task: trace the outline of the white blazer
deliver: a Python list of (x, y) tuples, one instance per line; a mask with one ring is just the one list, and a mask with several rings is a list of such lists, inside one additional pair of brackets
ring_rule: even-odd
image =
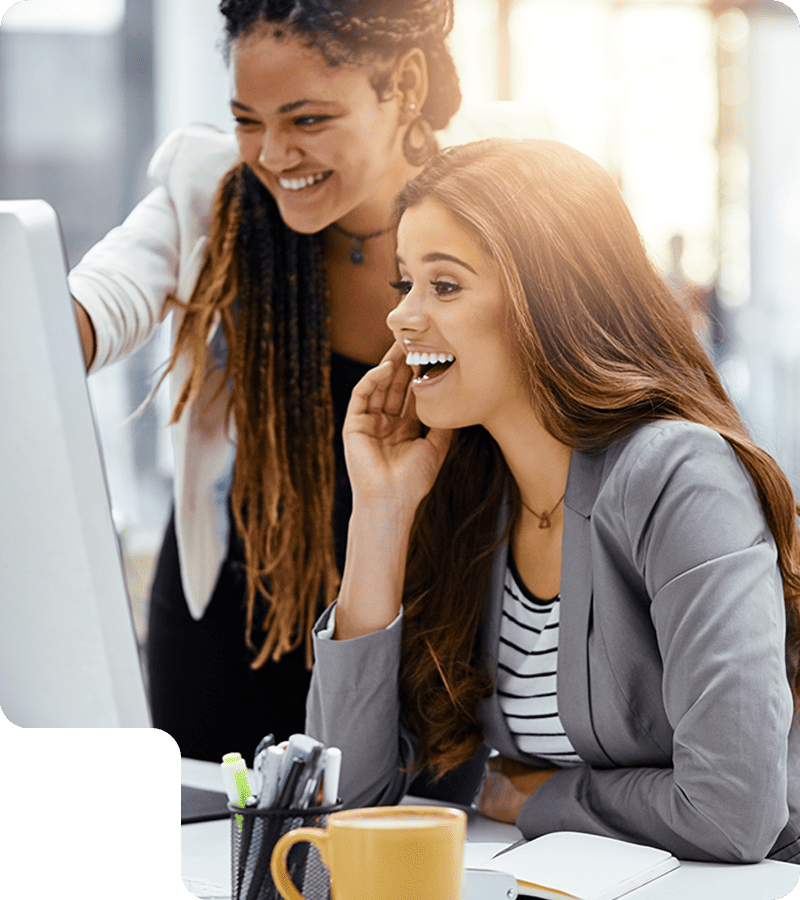
[[(191, 125), (171, 133), (154, 155), (147, 171), (156, 188), (131, 211), (125, 220), (89, 251), (69, 275), (70, 292), (86, 308), (96, 332), (96, 353), (90, 373), (137, 350), (170, 311), (163, 306), (169, 293), (188, 301), (204, 261), (212, 215), (214, 193), (224, 173), (237, 162), (238, 150), (234, 135), (203, 125)], [(234, 435), (225, 431), (226, 390), (210, 410), (207, 403), (214, 380), (171, 429), (175, 456), (174, 502), (176, 530), (183, 585), (189, 609), (195, 619), (201, 618), (210, 600), (227, 547), (224, 526), (216, 511), (215, 484), (228, 476), (234, 453)], [(169, 378), (171, 405), (175, 402), (191, 366), (189, 357), (180, 358)], [(173, 341), (182, 320), (182, 312), (175, 308), (172, 317)], [(209, 353), (209, 366), (217, 367)]]

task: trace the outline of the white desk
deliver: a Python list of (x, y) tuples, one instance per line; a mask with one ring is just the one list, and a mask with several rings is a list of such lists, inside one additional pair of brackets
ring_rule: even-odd
[[(753, 865), (738, 866), (684, 861), (678, 869), (627, 895), (630, 900), (777, 900), (788, 895), (797, 886), (800, 875), (800, 867), (770, 860)], [(219, 821), (187, 824), (181, 827), (182, 851), (182, 875), (184, 880), (222, 886), (223, 890), (200, 892), (201, 897), (230, 897), (230, 821)], [(488, 842), (510, 843), (521, 836), (516, 827), (488, 821), (471, 810), (468, 814), (467, 840), (470, 844)], [(219, 766), (213, 763), (182, 759), (182, 782), (187, 785), (214, 790), (222, 790)]]

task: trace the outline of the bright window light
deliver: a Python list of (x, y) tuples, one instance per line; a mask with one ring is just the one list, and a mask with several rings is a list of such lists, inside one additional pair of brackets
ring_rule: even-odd
[(125, 8), (125, 0), (17, 0), (0, 0), (0, 25), (4, 32), (30, 32), (92, 34), (101, 35), (115, 33), (122, 24)]

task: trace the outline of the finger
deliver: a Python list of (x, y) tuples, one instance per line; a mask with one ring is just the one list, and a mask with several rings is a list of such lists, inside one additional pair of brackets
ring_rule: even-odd
[(388, 387), (384, 403), (384, 411), (389, 415), (397, 417), (402, 414), (405, 406), (413, 373), (403, 360), (395, 368), (393, 375)]
[(395, 376), (394, 369), (394, 364), (392, 360), (384, 359), (373, 371), (379, 374), (379, 378), (374, 384), (374, 388), (368, 400), (368, 411), (372, 414), (376, 414), (384, 412), (388, 394)]
[(395, 343), (385, 356), (383, 360), (391, 360), (394, 365), (393, 376), (388, 388), (383, 409), (386, 413), (392, 416), (399, 416), (403, 411), (408, 393), (408, 389), (413, 375), (412, 370), (405, 364), (405, 350), (399, 343)]
[(394, 363), (404, 362), (406, 355), (405, 349), (399, 341), (395, 341), (389, 349), (384, 355), (380, 363), (390, 360)]
[(414, 392), (410, 390), (406, 389), (404, 400), (401, 410), (394, 415), (399, 421), (398, 434), (402, 435), (403, 439), (412, 439), (420, 436), (422, 425), (416, 413), (416, 402)]
[(347, 410), (347, 416), (352, 417), (366, 414), (377, 406), (380, 410), (387, 390), (389, 379), (392, 373), (392, 365), (391, 361), (386, 360), (378, 366), (368, 371), (353, 388)]

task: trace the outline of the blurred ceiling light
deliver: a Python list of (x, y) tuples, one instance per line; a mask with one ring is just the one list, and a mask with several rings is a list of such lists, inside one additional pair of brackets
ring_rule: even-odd
[(719, 39), (724, 49), (733, 52), (743, 49), (747, 44), (749, 36), (749, 22), (746, 14), (741, 9), (730, 9), (720, 15), (715, 22)]

